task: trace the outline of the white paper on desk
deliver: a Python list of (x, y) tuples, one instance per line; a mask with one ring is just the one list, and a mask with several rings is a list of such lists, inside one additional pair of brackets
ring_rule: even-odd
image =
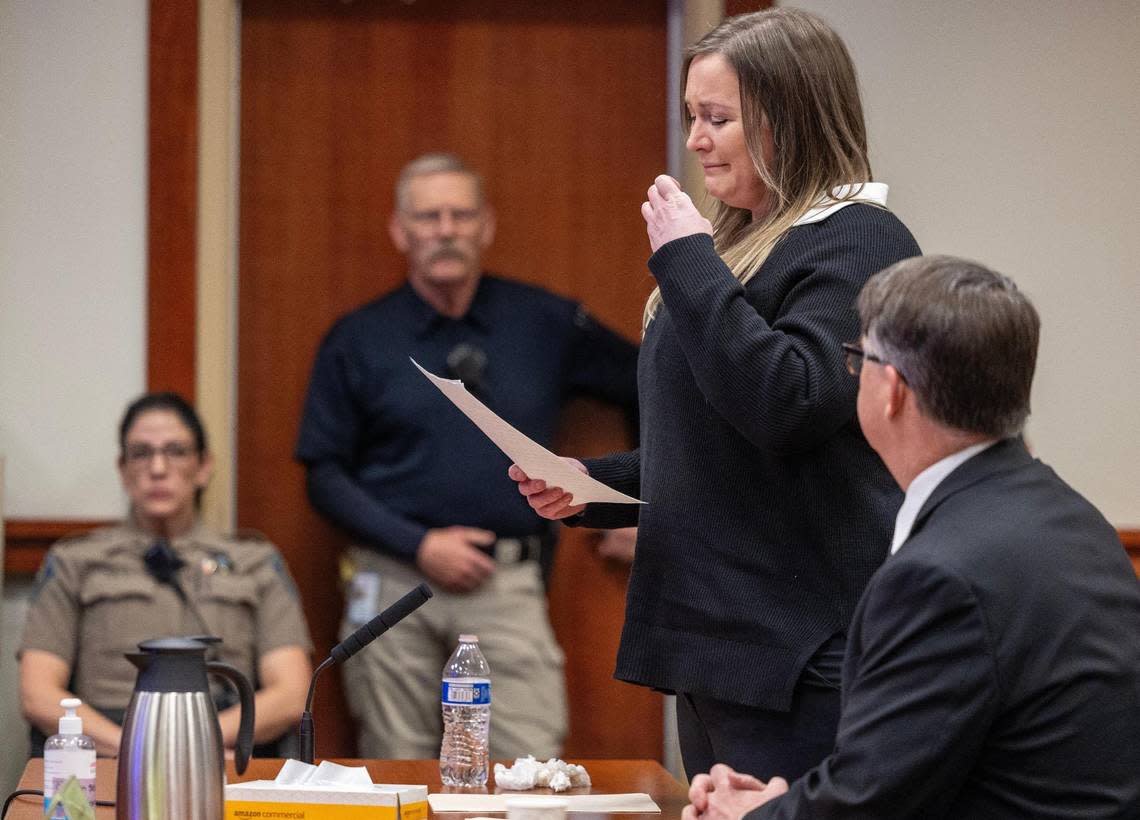
[(531, 478), (544, 480), (548, 486), (561, 488), (573, 495), (573, 504), (594, 503), (646, 503), (615, 490), (581, 472), (558, 456), (527, 437), (494, 413), (466, 390), (461, 381), (444, 379), (429, 372), (412, 359), (412, 363), (503, 452)]
[[(629, 793), (625, 794), (602, 794), (548, 795), (567, 802), (567, 812), (613, 813), (619, 812), (640, 813), (660, 813), (660, 808), (647, 793)], [(438, 793), (427, 796), (432, 812), (507, 812), (506, 801), (520, 797), (518, 792), (498, 794)]]

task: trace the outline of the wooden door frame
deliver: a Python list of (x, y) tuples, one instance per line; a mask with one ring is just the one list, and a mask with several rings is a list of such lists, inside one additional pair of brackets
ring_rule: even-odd
[(151, 0), (149, 9), (148, 66), (147, 323), (147, 390), (174, 389), (194, 404), (197, 397), (196, 384), (197, 275), (198, 153), (199, 0), (177, 3)]
[(235, 523), (234, 441), (237, 262), (237, 78), (240, 0), (190, 0), (181, 4), (150, 0), (149, 77), (147, 390), (177, 390), (196, 406), (210, 435), (216, 470), (203, 502), (203, 517), (215, 530), (230, 531)]

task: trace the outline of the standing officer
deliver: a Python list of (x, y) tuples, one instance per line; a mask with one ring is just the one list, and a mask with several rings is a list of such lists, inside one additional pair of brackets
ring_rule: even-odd
[(494, 215), (484, 199), (481, 178), (452, 154), (428, 154), (409, 163), (399, 176), (389, 229), (394, 244), (407, 257), (408, 279), (403, 286), (338, 320), (317, 351), (295, 455), (306, 466), (309, 498), (316, 509), (356, 539), (348, 551), (351, 579), (343, 631), (359, 625), (425, 579), (438, 591), (435, 598), (343, 669), (349, 706), (359, 724), (359, 755), (371, 758), (428, 758), (438, 754), (441, 731), (439, 676), (460, 632), (477, 633), (493, 674), (492, 758), (558, 755), (566, 726), (563, 659), (549, 623), (539, 560), (552, 548), (549, 525), (534, 516), (504, 471), (509, 461), (411, 365), (410, 356), (431, 372), (450, 374), (507, 421), (538, 442), (550, 446), (563, 402), (575, 392), (595, 396), (632, 410), (636, 402), (636, 347), (595, 321), (580, 305), (537, 288), (484, 274), (480, 259), (495, 235)]

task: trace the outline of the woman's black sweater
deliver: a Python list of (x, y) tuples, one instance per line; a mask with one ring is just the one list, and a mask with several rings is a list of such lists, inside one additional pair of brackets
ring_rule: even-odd
[(661, 246), (648, 263), (662, 291), (663, 303), (648, 326), (640, 353), (638, 375), (641, 421), (639, 450), (586, 461), (591, 476), (648, 502), (646, 506), (591, 505), (580, 520), (584, 526), (640, 526), (615, 677), (629, 682), (767, 708), (788, 710), (796, 680), (810, 655), (829, 637), (845, 630), (867, 581), (886, 557), (901, 493), (861, 433), (855, 411), (857, 380), (846, 372), (840, 343), (860, 337), (854, 300), (869, 276), (895, 262), (921, 253), (912, 235), (890, 211), (853, 203), (820, 222), (794, 227), (782, 238), (747, 286), (735, 279), (702, 233)]

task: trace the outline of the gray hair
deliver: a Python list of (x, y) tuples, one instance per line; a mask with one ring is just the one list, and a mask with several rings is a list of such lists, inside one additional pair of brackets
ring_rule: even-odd
[(895, 367), (913, 391), (923, 414), (952, 429), (999, 438), (1018, 435), (1030, 414), (1030, 393), (1036, 362), (1040, 325), (1037, 311), (1012, 280), (977, 263), (950, 256), (921, 256), (901, 261), (870, 278), (856, 301), (864, 335), (880, 357)]
[(480, 174), (474, 170), (456, 155), (448, 153), (429, 153), (417, 157), (404, 166), (399, 175), (395, 188), (395, 206), (398, 211), (406, 212), (410, 206), (408, 189), (412, 180), (418, 177), (443, 173), (450, 173), (466, 175), (474, 181), (478, 203), (482, 206), (484, 199), (483, 180)]

